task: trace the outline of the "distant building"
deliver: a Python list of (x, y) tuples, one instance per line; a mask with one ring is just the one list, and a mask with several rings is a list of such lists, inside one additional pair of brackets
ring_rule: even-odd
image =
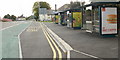
[(23, 16), (23, 14), (17, 18), (15, 19), (18, 21), (23, 21), (27, 19)]
[(70, 4), (65, 4), (59, 8), (58, 11), (63, 11), (69, 9), (70, 9)]
[(48, 10), (45, 8), (39, 8), (39, 20), (42, 21), (50, 21), (51, 19), (51, 15), (53, 14), (53, 10)]

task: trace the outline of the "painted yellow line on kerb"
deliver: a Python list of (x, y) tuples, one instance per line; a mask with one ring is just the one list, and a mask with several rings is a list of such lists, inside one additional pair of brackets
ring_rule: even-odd
[[(50, 33), (46, 32), (47, 35), (51, 41), (54, 45), (58, 52), (59, 58), (58, 56), (59, 60), (62, 60), (62, 54), (59, 48), (56, 43), (55, 43), (53, 39), (49, 34)], [(48, 30), (43, 30), (46, 31)]]
[(41, 27), (45, 36), (46, 36), (48, 42), (53, 52), (53, 60), (56, 60), (56, 53), (55, 49), (50, 41), (50, 40), (46, 34), (41, 24), (40, 25)]
[(55, 49), (52, 44), (52, 43), (49, 38), (46, 32), (45, 31), (45, 35), (48, 37), (45, 38), (47, 38), (49, 43), (52, 47), (50, 48), (52, 48), (54, 53), (53, 54), (53, 60), (56, 60), (57, 56), (56, 50)]
[(56, 43), (55, 43), (48, 33), (46, 31), (46, 33), (54, 45), (58, 52), (59, 58), (59, 60), (62, 60), (62, 54)]

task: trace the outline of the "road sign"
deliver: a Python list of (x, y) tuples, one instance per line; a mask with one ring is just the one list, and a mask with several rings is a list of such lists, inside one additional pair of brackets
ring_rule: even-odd
[(39, 8), (39, 14), (47, 14), (47, 9), (45, 8)]

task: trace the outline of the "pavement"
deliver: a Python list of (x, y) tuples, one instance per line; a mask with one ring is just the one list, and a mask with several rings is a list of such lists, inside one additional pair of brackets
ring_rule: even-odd
[[(85, 30), (75, 30), (65, 27), (67, 26), (62, 26), (57, 24), (51, 23), (43, 23), (45, 24), (58, 35), (64, 40), (71, 46), (72, 46), (73, 49), (77, 51), (86, 53), (91, 55), (96, 56), (100, 58), (118, 58), (118, 37), (103, 37), (98, 34), (94, 33), (93, 34), (89, 33), (86, 33)], [(73, 55), (71, 54), (72, 57), (70, 58), (91, 58), (87, 56), (79, 56), (75, 54), (74, 55), (75, 51), (72, 51), (74, 52), (70, 52), (74, 54)]]

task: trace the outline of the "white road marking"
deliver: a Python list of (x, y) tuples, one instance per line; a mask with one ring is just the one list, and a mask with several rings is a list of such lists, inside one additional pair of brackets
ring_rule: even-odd
[(31, 26), (25, 31), (30, 32), (34, 32), (38, 31), (39, 28), (37, 26), (33, 27), (35, 26)]
[(81, 51), (73, 50), (74, 51), (81, 54), (86, 55), (86, 56), (98, 59), (100, 58), (93, 55), (82, 52)]
[[(19, 33), (18, 37), (19, 41), (19, 58), (24, 58), (23, 57), (22, 52), (22, 49), (20, 39), (20, 35), (30, 26), (32, 22), (31, 21), (30, 25), (29, 25)], [(21, 59), (21, 60), (22, 60), (23, 59)]]

